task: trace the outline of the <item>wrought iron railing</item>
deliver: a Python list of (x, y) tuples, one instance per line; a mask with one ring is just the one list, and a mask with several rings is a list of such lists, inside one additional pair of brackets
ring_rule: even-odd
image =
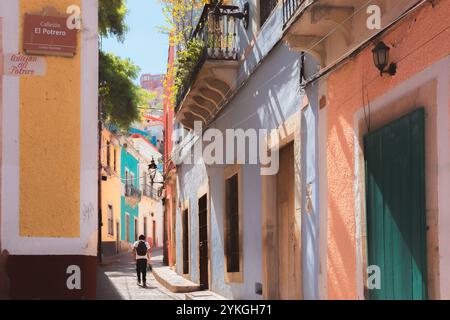
[(196, 28), (193, 33), (192, 38), (200, 39), (204, 42), (207, 52), (206, 51), (207, 58), (222, 60), (237, 60), (237, 43), (236, 39), (237, 35), (237, 21), (236, 14), (239, 13), (239, 7), (235, 6), (212, 4), (206, 4), (203, 11)]
[(285, 26), (300, 7), (302, 4), (306, 2), (306, 0), (283, 0), (283, 25)]
[(260, 3), (260, 26), (262, 26), (266, 21), (270, 15), (277, 5), (278, 4), (278, 0), (261, 0)]
[(160, 188), (157, 188), (151, 185), (144, 185), (143, 188), (143, 196), (144, 196), (157, 200), (161, 199), (162, 193)]
[(142, 193), (141, 192), (137, 187), (131, 184), (126, 184), (125, 187), (125, 197), (133, 198), (139, 201), (141, 200)]
[(178, 111), (181, 103), (204, 63), (206, 59), (223, 60), (237, 60), (238, 55), (237, 38), (237, 24), (240, 17), (239, 7), (237, 6), (214, 4), (206, 4), (201, 15), (198, 23), (192, 34), (191, 39), (201, 40), (204, 46), (203, 52), (198, 58), (188, 77), (184, 78), (183, 85), (178, 90), (176, 100), (176, 107), (175, 111)]

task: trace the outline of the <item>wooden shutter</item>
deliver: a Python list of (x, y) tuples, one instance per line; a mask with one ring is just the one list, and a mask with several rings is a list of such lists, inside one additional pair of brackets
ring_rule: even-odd
[(189, 274), (189, 221), (189, 214), (188, 209), (187, 209), (183, 211), (183, 223), (182, 227), (183, 231), (183, 274)]
[(424, 122), (424, 109), (422, 108), (389, 124), (365, 137), (366, 182), (368, 261), (370, 265), (378, 265), (381, 270), (381, 288), (370, 290), (370, 299), (427, 299), (426, 234), (425, 193), (425, 157)]
[(227, 272), (240, 272), (240, 261), (239, 216), (239, 183), (238, 174), (236, 174), (230, 178), (226, 182), (226, 225), (227, 223), (226, 232), (226, 242)]

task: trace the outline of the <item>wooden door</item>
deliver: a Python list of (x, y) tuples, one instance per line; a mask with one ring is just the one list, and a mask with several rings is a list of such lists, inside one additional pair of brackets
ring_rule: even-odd
[(278, 290), (280, 299), (301, 299), (300, 251), (300, 241), (299, 236), (295, 231), (295, 189), (294, 148), (294, 144), (291, 143), (280, 150), (280, 168), (277, 177), (277, 206), (278, 210), (277, 214), (278, 236)]
[(183, 274), (189, 274), (189, 213), (188, 209), (187, 209), (183, 211), (182, 221), (183, 245)]
[(156, 233), (156, 222), (157, 221), (153, 220), (152, 227), (152, 234), (153, 238), (152, 241), (152, 245), (156, 247), (158, 246), (157, 242)]
[(130, 242), (130, 218), (129, 214), (126, 214), (126, 221), (125, 228), (126, 236), (125, 240), (128, 242)]
[(419, 109), (365, 136), (366, 187), (368, 247), (368, 262), (370, 266), (375, 265), (380, 268), (380, 288), (369, 290), (371, 299), (427, 299), (426, 234), (425, 193), (425, 160), (424, 127), (424, 109)]
[(202, 196), (198, 201), (199, 215), (199, 256), (200, 278), (200, 284), (201, 290), (207, 290), (209, 286), (208, 261), (208, 226), (207, 215), (208, 211), (207, 206), (207, 195)]

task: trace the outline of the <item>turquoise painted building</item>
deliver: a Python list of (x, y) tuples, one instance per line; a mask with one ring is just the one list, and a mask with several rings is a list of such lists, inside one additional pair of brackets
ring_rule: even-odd
[(121, 172), (122, 182), (125, 191), (121, 196), (121, 240), (131, 243), (134, 243), (139, 235), (137, 233), (137, 225), (139, 210), (140, 193), (139, 188), (140, 184), (139, 165), (139, 160), (131, 153), (122, 147), (121, 154)]

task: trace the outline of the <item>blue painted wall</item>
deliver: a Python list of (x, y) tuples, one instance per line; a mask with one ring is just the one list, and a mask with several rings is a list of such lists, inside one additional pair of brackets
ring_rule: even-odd
[[(211, 197), (210, 226), (211, 270), (210, 274), (211, 284), (210, 290), (218, 293), (228, 298), (241, 299), (262, 299), (262, 296), (255, 293), (255, 284), (263, 282), (262, 263), (261, 179), (259, 165), (246, 165), (242, 166), (243, 184), (242, 196), (243, 200), (243, 254), (244, 276), (243, 283), (227, 283), (225, 279), (224, 242), (223, 198), (224, 190), (223, 173), (224, 167), (220, 165), (207, 166), (203, 164), (191, 165), (182, 164), (178, 169), (178, 196), (181, 201), (189, 199), (190, 206), (190, 264), (191, 278), (194, 282), (199, 282), (198, 245), (198, 218), (197, 191), (209, 177)], [(290, 51), (284, 44), (278, 44), (245, 85), (229, 104), (224, 111), (211, 126), (223, 132), (231, 128), (241, 128), (245, 130), (252, 128), (258, 128), (270, 129), (276, 128), (298, 110), (303, 97), (299, 92), (299, 55)], [(181, 216), (178, 211), (177, 220), (177, 239), (181, 239)], [(177, 241), (177, 261), (182, 261), (182, 250), (181, 241)], [(182, 264), (177, 264), (177, 272), (182, 273)]]
[[(211, 290), (231, 299), (259, 299), (263, 297), (255, 293), (255, 283), (263, 283), (262, 264), (262, 238), (261, 201), (262, 195), (260, 169), (259, 165), (243, 165), (242, 170), (242, 177), (243, 188), (240, 192), (243, 200), (243, 258), (244, 278), (243, 283), (229, 283), (225, 281), (223, 200), (224, 190), (223, 174), (224, 166), (217, 165), (209, 166), (200, 163), (195, 165), (184, 164), (178, 167), (178, 195), (180, 202), (189, 201), (190, 221), (190, 277), (195, 282), (199, 282), (198, 245), (198, 218), (197, 191), (209, 178), (211, 203), (210, 214), (210, 268)], [(210, 126), (223, 132), (227, 129), (237, 128), (244, 129), (275, 129), (301, 108), (305, 92), (300, 90), (300, 54), (290, 51), (280, 40), (282, 34), (283, 14), (280, 5), (268, 20), (259, 34), (255, 45), (251, 48), (238, 72), (239, 85), (252, 73), (248, 80)], [(303, 175), (303, 186), (307, 181), (313, 184), (313, 212), (310, 216), (302, 215), (306, 226), (302, 236), (306, 247), (303, 253), (303, 288), (306, 299), (316, 299), (318, 295), (318, 210), (317, 131), (317, 97), (302, 115), (303, 129), (301, 158), (306, 169)], [(250, 26), (247, 30), (239, 29), (239, 48), (246, 48), (254, 38)], [(180, 210), (178, 210), (176, 222), (176, 239), (182, 239)], [(177, 261), (182, 261), (182, 241), (177, 241)], [(317, 64), (308, 57), (306, 63), (309, 69), (317, 69)], [(255, 14), (255, 0), (251, 0), (250, 10)], [(182, 264), (178, 263), (177, 272), (182, 274)], [(302, 208), (304, 213), (304, 197), (302, 197)]]
[[(312, 83), (306, 90), (309, 106), (302, 110), (302, 158), (302, 194), (305, 195), (309, 184), (311, 188), (312, 211), (302, 215), (302, 244), (303, 250), (302, 254), (303, 272), (303, 292), (305, 300), (315, 300), (319, 299), (319, 266), (320, 248), (319, 244), (320, 234), (320, 225), (319, 212), (320, 208), (319, 193), (319, 168), (318, 149), (319, 151), (318, 138), (319, 104), (318, 97), (318, 83)], [(310, 78), (317, 72), (319, 65), (317, 61), (311, 56), (307, 54), (306, 58), (308, 62), (305, 66), (305, 77)], [(302, 212), (306, 212), (306, 197), (302, 197)]]
[[(129, 213), (130, 217), (129, 236), (130, 234), (130, 243), (134, 243), (134, 231), (137, 226), (135, 226), (134, 219), (137, 219), (139, 214), (139, 207), (137, 204), (134, 208), (128, 205), (125, 201), (125, 198), (122, 194), (121, 199), (121, 240), (126, 241), (126, 213)], [(139, 188), (139, 161), (131, 154), (123, 148), (121, 150), (121, 170), (122, 184), (125, 184), (125, 169), (128, 168), (129, 172), (134, 174), (135, 179), (132, 184)]]

